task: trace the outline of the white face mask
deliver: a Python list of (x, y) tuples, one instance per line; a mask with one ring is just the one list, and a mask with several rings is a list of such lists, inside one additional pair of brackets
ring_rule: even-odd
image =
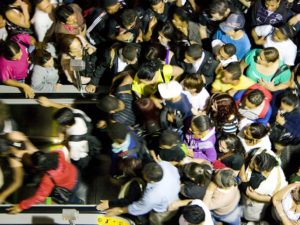
[(119, 144), (114, 142), (112, 145), (112, 151), (117, 154), (118, 153), (122, 152), (127, 151), (130, 144), (130, 136), (131, 135), (127, 134), (125, 139), (123, 143)]

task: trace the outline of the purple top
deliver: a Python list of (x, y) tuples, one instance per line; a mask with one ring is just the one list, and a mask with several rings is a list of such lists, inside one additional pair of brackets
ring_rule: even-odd
[(6, 59), (2, 56), (0, 56), (0, 81), (2, 82), (10, 79), (11, 80), (16, 80), (16, 81), (24, 79), (27, 77), (27, 71), (29, 66), (28, 57), (27, 47), (24, 45), (30, 45), (30, 35), (26, 34), (19, 34), (12, 37), (11, 40), (16, 42), (19, 46), (22, 52), (22, 55), (20, 60), (8, 60)]
[(214, 128), (210, 130), (210, 131), (204, 138), (200, 139), (201, 138), (198, 139), (194, 138), (193, 134), (189, 132), (185, 135), (185, 139), (184, 142), (188, 147), (188, 148), (193, 150), (194, 154), (194, 158), (200, 158), (213, 162), (217, 159), (217, 155), (215, 147), (216, 139), (215, 132), (215, 128)]

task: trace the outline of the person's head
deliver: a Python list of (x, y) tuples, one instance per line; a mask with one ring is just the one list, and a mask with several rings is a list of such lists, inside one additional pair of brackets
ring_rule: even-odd
[(201, 115), (194, 118), (193, 119), (190, 128), (190, 130), (195, 137), (200, 138), (204, 138), (209, 132), (213, 127), (213, 124), (211, 120), (208, 116), (204, 115)]
[(233, 134), (222, 133), (222, 134), (218, 140), (219, 147), (219, 151), (225, 153), (233, 152), (237, 152), (243, 154), (245, 154), (245, 150), (242, 143), (240, 139), (237, 135)]
[(267, 66), (274, 63), (275, 62), (279, 59), (279, 54), (278, 50), (274, 47), (268, 47), (263, 49), (262, 49), (257, 56), (256, 61), (257, 63), (262, 65)]
[(220, 21), (225, 19), (230, 13), (230, 8), (227, 1), (225, 0), (213, 0), (209, 5), (208, 12), (210, 16), (211, 20), (216, 21)]
[(205, 220), (205, 213), (203, 209), (203, 208), (198, 205), (189, 205), (184, 207), (182, 213), (182, 217), (180, 217), (180, 224), (202, 224)]
[(145, 52), (145, 56), (146, 60), (161, 59), (159, 60), (164, 61), (167, 55), (167, 51), (164, 46), (158, 43), (151, 43), (148, 47)]
[(256, 122), (246, 126), (243, 131), (245, 140), (248, 143), (254, 142), (256, 143), (267, 135), (268, 135), (269, 131), (269, 127), (267, 127), (260, 123), (259, 123)]
[(73, 111), (69, 108), (66, 107), (59, 109), (54, 115), (53, 117), (55, 121), (57, 121), (58, 124), (62, 126), (67, 126), (69, 127), (75, 124), (75, 117)]
[(161, 166), (157, 163), (155, 162), (151, 162), (149, 163), (148, 163), (143, 167), (142, 172), (143, 177), (148, 183), (152, 183), (159, 182), (163, 177), (163, 170)]
[(299, 99), (298, 99), (297, 95), (296, 95), (291, 92), (288, 92), (282, 95), (284, 96), (281, 97), (280, 106), (280, 110), (283, 112), (290, 112), (294, 110), (294, 109), (298, 107), (299, 103)]
[(188, 16), (185, 10), (181, 8), (176, 8), (173, 14), (172, 22), (175, 27), (180, 30), (183, 28), (188, 26), (189, 17)]
[(129, 132), (127, 126), (121, 123), (115, 122), (117, 123), (110, 123), (107, 128), (107, 133), (110, 138), (116, 143), (121, 144), (125, 141), (126, 137)]
[(221, 81), (226, 84), (231, 84), (235, 85), (239, 83), (238, 82), (242, 74), (242, 71), (239, 62), (233, 62), (229, 64), (222, 70), (222, 72)]
[(279, 164), (276, 158), (270, 154), (266, 152), (266, 149), (259, 154), (255, 155), (252, 159), (250, 164), (250, 168), (258, 172), (269, 172), (275, 167), (279, 165)]
[(216, 93), (211, 96), (207, 109), (208, 115), (209, 113), (211, 117), (216, 124), (221, 125), (228, 122), (232, 121), (237, 118), (238, 114), (238, 110), (235, 102), (231, 96), (225, 93)]
[(107, 13), (112, 15), (116, 13), (120, 10), (122, 6), (120, 2), (117, 0), (104, 0), (103, 5), (104, 3), (104, 7)]
[(264, 0), (264, 5), (267, 10), (271, 12), (275, 12), (278, 8), (280, 4), (280, 1), (282, 0)]
[(223, 45), (219, 48), (217, 55), (217, 59), (220, 60), (224, 60), (228, 59), (234, 55), (236, 54), (236, 49), (235, 45), (234, 45), (230, 43), (227, 43)]
[(214, 182), (219, 188), (224, 189), (230, 188), (237, 185), (236, 175), (235, 175), (233, 170), (231, 169), (225, 168), (227, 169), (222, 169), (216, 172), (215, 176), (214, 177)]
[(255, 90), (251, 90), (243, 100), (244, 107), (248, 109), (253, 109), (257, 107), (262, 104), (265, 98), (265, 97), (262, 91), (257, 89), (253, 89)]
[(149, 0), (150, 5), (152, 10), (157, 13), (160, 14), (162, 14), (164, 10), (165, 2), (162, 0)]
[(99, 99), (97, 106), (100, 110), (106, 113), (112, 113), (110, 114), (116, 113), (122, 111), (125, 107), (125, 106), (124, 102), (118, 99), (114, 96), (110, 95), (107, 95)]
[(55, 13), (56, 19), (60, 22), (70, 25), (76, 25), (77, 23), (77, 19), (75, 13), (73, 9), (70, 5), (61, 5), (56, 8)]
[(201, 58), (203, 52), (203, 48), (198, 44), (193, 44), (189, 46), (188, 46), (185, 52), (185, 56), (183, 57), (185, 57), (184, 62), (187, 63), (192, 63)]
[(197, 74), (191, 74), (187, 76), (186, 76), (183, 81), (182, 85), (183, 85), (184, 90), (186, 90), (193, 94), (194, 93), (200, 93), (205, 86), (205, 84), (201, 75)]
[(45, 172), (49, 170), (54, 170), (58, 168), (59, 158), (59, 156), (57, 152), (52, 152), (46, 153), (41, 151), (37, 151), (31, 155), (31, 161), (34, 167), (40, 172)]
[(21, 59), (23, 53), (22, 53), (21, 49), (17, 43), (13, 41), (9, 40), (3, 41), (4, 40), (0, 40), (0, 53), (5, 59), (10, 60), (15, 60), (17, 61)]
[(174, 37), (175, 31), (174, 32), (174, 27), (171, 22), (167, 22), (158, 26), (162, 26), (158, 28), (158, 39), (160, 43), (164, 45), (164, 44), (168, 44)]
[(177, 132), (170, 130), (164, 130), (161, 134), (159, 138), (159, 146), (162, 148), (170, 148), (177, 145), (179, 140), (179, 137)]
[(47, 13), (51, 13), (53, 9), (53, 4), (51, 4), (50, 0), (34, 0), (33, 3), (36, 7), (38, 9), (42, 11)]
[(54, 67), (54, 62), (53, 58), (49, 52), (43, 49), (36, 49), (34, 53), (34, 60), (36, 65), (39, 65), (43, 67)]
[(122, 58), (126, 63), (132, 65), (130, 64), (135, 64), (137, 62), (138, 58), (138, 49), (134, 46), (130, 44), (126, 44), (123, 48), (120, 49), (120, 53)]
[(121, 21), (123, 25), (126, 29), (130, 29), (134, 27), (136, 25), (136, 21), (138, 16), (137, 15), (137, 11), (133, 9), (125, 9), (123, 13), (122, 13), (120, 17), (121, 17)]
[(193, 162), (184, 165), (183, 170), (184, 176), (200, 186), (204, 186), (208, 184), (211, 180), (212, 176), (212, 171), (213, 173), (212, 167), (206, 164), (201, 164)]
[(159, 69), (161, 66), (161, 61), (158, 59), (153, 59), (155, 60), (151, 60), (144, 63), (140, 66), (137, 72), (137, 75), (141, 82), (148, 84), (152, 84), (156, 82), (156, 73)]
[(60, 40), (59, 47), (60, 45), (59, 49), (62, 53), (69, 54), (69, 55), (74, 57), (78, 56), (82, 56), (83, 52), (82, 48), (83, 50), (82, 44), (79, 38), (74, 35), (69, 35), (65, 34)]
[(125, 174), (134, 177), (136, 177), (139, 172), (141, 171), (142, 167), (142, 160), (134, 158), (125, 158), (121, 160), (120, 161), (118, 166), (121, 171)]
[(243, 29), (245, 24), (245, 19), (243, 15), (239, 13), (231, 13), (226, 19), (226, 20), (219, 25), (220, 29), (225, 33), (230, 36), (234, 35), (237, 31)]

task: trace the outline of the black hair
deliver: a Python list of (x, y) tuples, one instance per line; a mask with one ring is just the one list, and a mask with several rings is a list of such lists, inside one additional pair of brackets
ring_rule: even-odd
[(250, 91), (247, 95), (247, 97), (248, 101), (256, 106), (258, 106), (264, 101), (265, 97), (262, 91), (257, 89)]
[(60, 40), (58, 44), (59, 47), (58, 48), (60, 52), (68, 54), (70, 51), (70, 47), (74, 40), (77, 39), (81, 42), (79, 38), (72, 34), (64, 34), (62, 38)]
[(186, 11), (180, 7), (181, 8), (176, 8), (174, 11), (173, 18), (175, 14), (176, 15), (182, 20), (182, 21), (187, 23), (189, 21), (189, 17)]
[(157, 59), (157, 58), (163, 61), (165, 60), (167, 53), (167, 52), (164, 46), (158, 43), (151, 43), (148, 48), (147, 48), (145, 52), (145, 56), (146, 60), (150, 60)]
[(52, 56), (51, 55), (49, 52), (43, 49), (36, 49), (34, 52), (34, 60), (35, 64), (42, 66), (50, 60)]
[(142, 172), (142, 173), (144, 177), (147, 181), (148, 182), (159, 182), (163, 177), (163, 170), (161, 166), (158, 163), (154, 162), (150, 162), (143, 167)]
[(248, 126), (252, 137), (255, 139), (260, 139), (264, 137), (268, 134), (270, 130), (269, 127), (265, 126), (261, 123), (258, 123), (256, 122), (251, 124)]
[(297, 96), (296, 94), (295, 96), (295, 94), (291, 92), (286, 92), (288, 93), (284, 93), (281, 98), (281, 102), (293, 107), (294, 107), (298, 106), (299, 102), (299, 100)]
[(234, 45), (230, 43), (227, 43), (221, 47), (225, 48), (224, 49), (224, 51), (227, 55), (232, 56), (235, 54), (236, 54), (236, 49), (235, 45)]
[(244, 155), (245, 153), (245, 149), (240, 139), (237, 135), (228, 133), (222, 133), (219, 139), (218, 138), (219, 143), (220, 141), (224, 141), (225, 142), (228, 149), (232, 152), (236, 152), (240, 153)]
[(269, 172), (275, 167), (279, 165), (279, 164), (275, 157), (265, 152), (267, 151), (265, 150), (259, 154), (255, 156), (254, 161), (254, 162), (258, 168), (259, 171), (261, 172), (265, 171), (269, 171)]
[(132, 24), (137, 18), (137, 11), (133, 9), (125, 9), (123, 13), (122, 13), (120, 17), (121, 17), (122, 24), (125, 26)]
[(162, 64), (160, 60), (158, 59), (154, 59), (149, 61), (148, 61), (142, 64), (139, 68), (137, 72), (137, 75), (139, 79), (150, 80), (152, 80), (155, 75), (156, 71), (158, 71)]
[(8, 60), (12, 60), (15, 55), (21, 51), (20, 46), (15, 42), (11, 40), (5, 40), (7, 41), (0, 40), (0, 53), (4, 58)]
[(34, 166), (37, 170), (41, 172), (45, 172), (49, 170), (52, 170), (57, 169), (59, 161), (59, 154), (56, 152), (52, 152), (46, 153), (41, 151), (37, 151), (31, 155), (31, 160)]
[(157, 25), (162, 27), (159, 28), (159, 33), (160, 31), (163, 35), (164, 36), (169, 39), (171, 40), (174, 39), (175, 30), (173, 24), (169, 21), (165, 23), (164, 23), (160, 25), (161, 24)]
[(60, 109), (54, 114), (54, 118), (58, 123), (59, 124), (63, 126), (71, 126), (75, 124), (75, 119), (73, 111), (69, 108), (65, 107)]
[(184, 164), (183, 171), (185, 177), (189, 179), (198, 185), (202, 186), (206, 186), (211, 181), (212, 175), (212, 169), (209, 165), (205, 164), (201, 164), (193, 162), (185, 165)]
[(128, 128), (124, 124), (116, 122), (117, 123), (110, 123), (107, 128), (107, 133), (109, 137), (113, 140), (119, 139), (120, 140), (125, 140), (126, 136), (129, 132)]
[(189, 46), (188, 46), (185, 52), (187, 54), (195, 60), (199, 59), (202, 55), (203, 50), (201, 46), (202, 45), (197, 44), (193, 44)]
[(45, 0), (32, 0), (33, 5), (37, 5), (41, 3), (41, 2)]
[(174, 131), (170, 130), (164, 130), (161, 134), (159, 140), (159, 144), (161, 145), (165, 145), (172, 146), (178, 143), (179, 139), (178, 133)]
[(189, 74), (189, 75), (185, 77), (183, 81), (183, 85), (185, 88), (192, 89), (196, 89), (196, 93), (200, 93), (205, 86), (205, 84), (201, 75), (199, 74)]
[(196, 126), (199, 131), (203, 132), (212, 128), (213, 126), (213, 124), (210, 118), (206, 115), (201, 115), (199, 116), (198, 116), (194, 118), (193, 117), (192, 123)]
[(119, 100), (115, 97), (110, 95), (106, 95), (108, 96), (105, 96), (99, 99), (98, 102), (97, 107), (104, 112), (109, 113), (114, 110), (116, 110), (119, 106)]
[(134, 46), (130, 44), (126, 44), (122, 49), (122, 56), (126, 59), (130, 61), (132, 61), (137, 57), (138, 49)]
[[(215, 174), (214, 181), (219, 187), (224, 188), (235, 186), (237, 186), (237, 184), (236, 175), (235, 175), (233, 170), (231, 169), (221, 169)], [(220, 177), (220, 180), (217, 179), (217, 175), (221, 176)]]
[(163, 1), (164, 0), (148, 0), (150, 5), (156, 5)]
[(225, 68), (225, 70), (231, 74), (232, 78), (232, 80), (239, 80), (242, 74), (242, 69), (241, 71), (240, 63), (238, 62), (232, 62), (228, 64)]
[(67, 20), (69, 16), (70, 16), (75, 13), (74, 12), (73, 8), (69, 5), (60, 5), (62, 6), (58, 6), (55, 11), (55, 15), (57, 20), (61, 22), (66, 23)]
[(228, 2), (225, 0), (212, 0), (214, 1), (210, 2), (208, 10), (209, 14), (217, 14), (217, 13), (221, 15), (222, 16), (224, 16), (228, 8), (229, 10), (230, 8)]
[(203, 209), (203, 208), (198, 205), (188, 205), (183, 208), (183, 212), (182, 213), (184, 218), (188, 223), (193, 224), (199, 224), (205, 221), (205, 213)]

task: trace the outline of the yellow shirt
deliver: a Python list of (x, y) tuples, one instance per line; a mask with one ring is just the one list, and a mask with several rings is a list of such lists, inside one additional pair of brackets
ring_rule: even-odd
[(218, 74), (215, 80), (212, 85), (213, 90), (221, 92), (225, 92), (224, 93), (232, 89), (237, 91), (240, 90), (245, 90), (247, 89), (254, 84), (255, 84), (255, 82), (247, 77), (243, 75), (242, 74), (239, 80), (239, 82), (237, 85), (227, 84), (223, 83), (221, 80), (221, 74)]
[[(163, 81), (162, 75), (161, 74), (159, 69), (156, 73), (158, 73), (160, 74), (156, 82), (157, 83), (151, 84), (152, 85), (142, 83), (139, 79), (137, 75), (135, 75), (132, 85), (132, 90), (141, 96), (145, 97), (149, 97), (151, 95), (156, 93), (157, 91), (158, 84), (162, 83)], [(166, 84), (167, 83), (171, 80), (172, 76), (172, 71), (173, 73), (172, 66), (170, 65), (164, 65), (163, 67), (163, 71)]]

